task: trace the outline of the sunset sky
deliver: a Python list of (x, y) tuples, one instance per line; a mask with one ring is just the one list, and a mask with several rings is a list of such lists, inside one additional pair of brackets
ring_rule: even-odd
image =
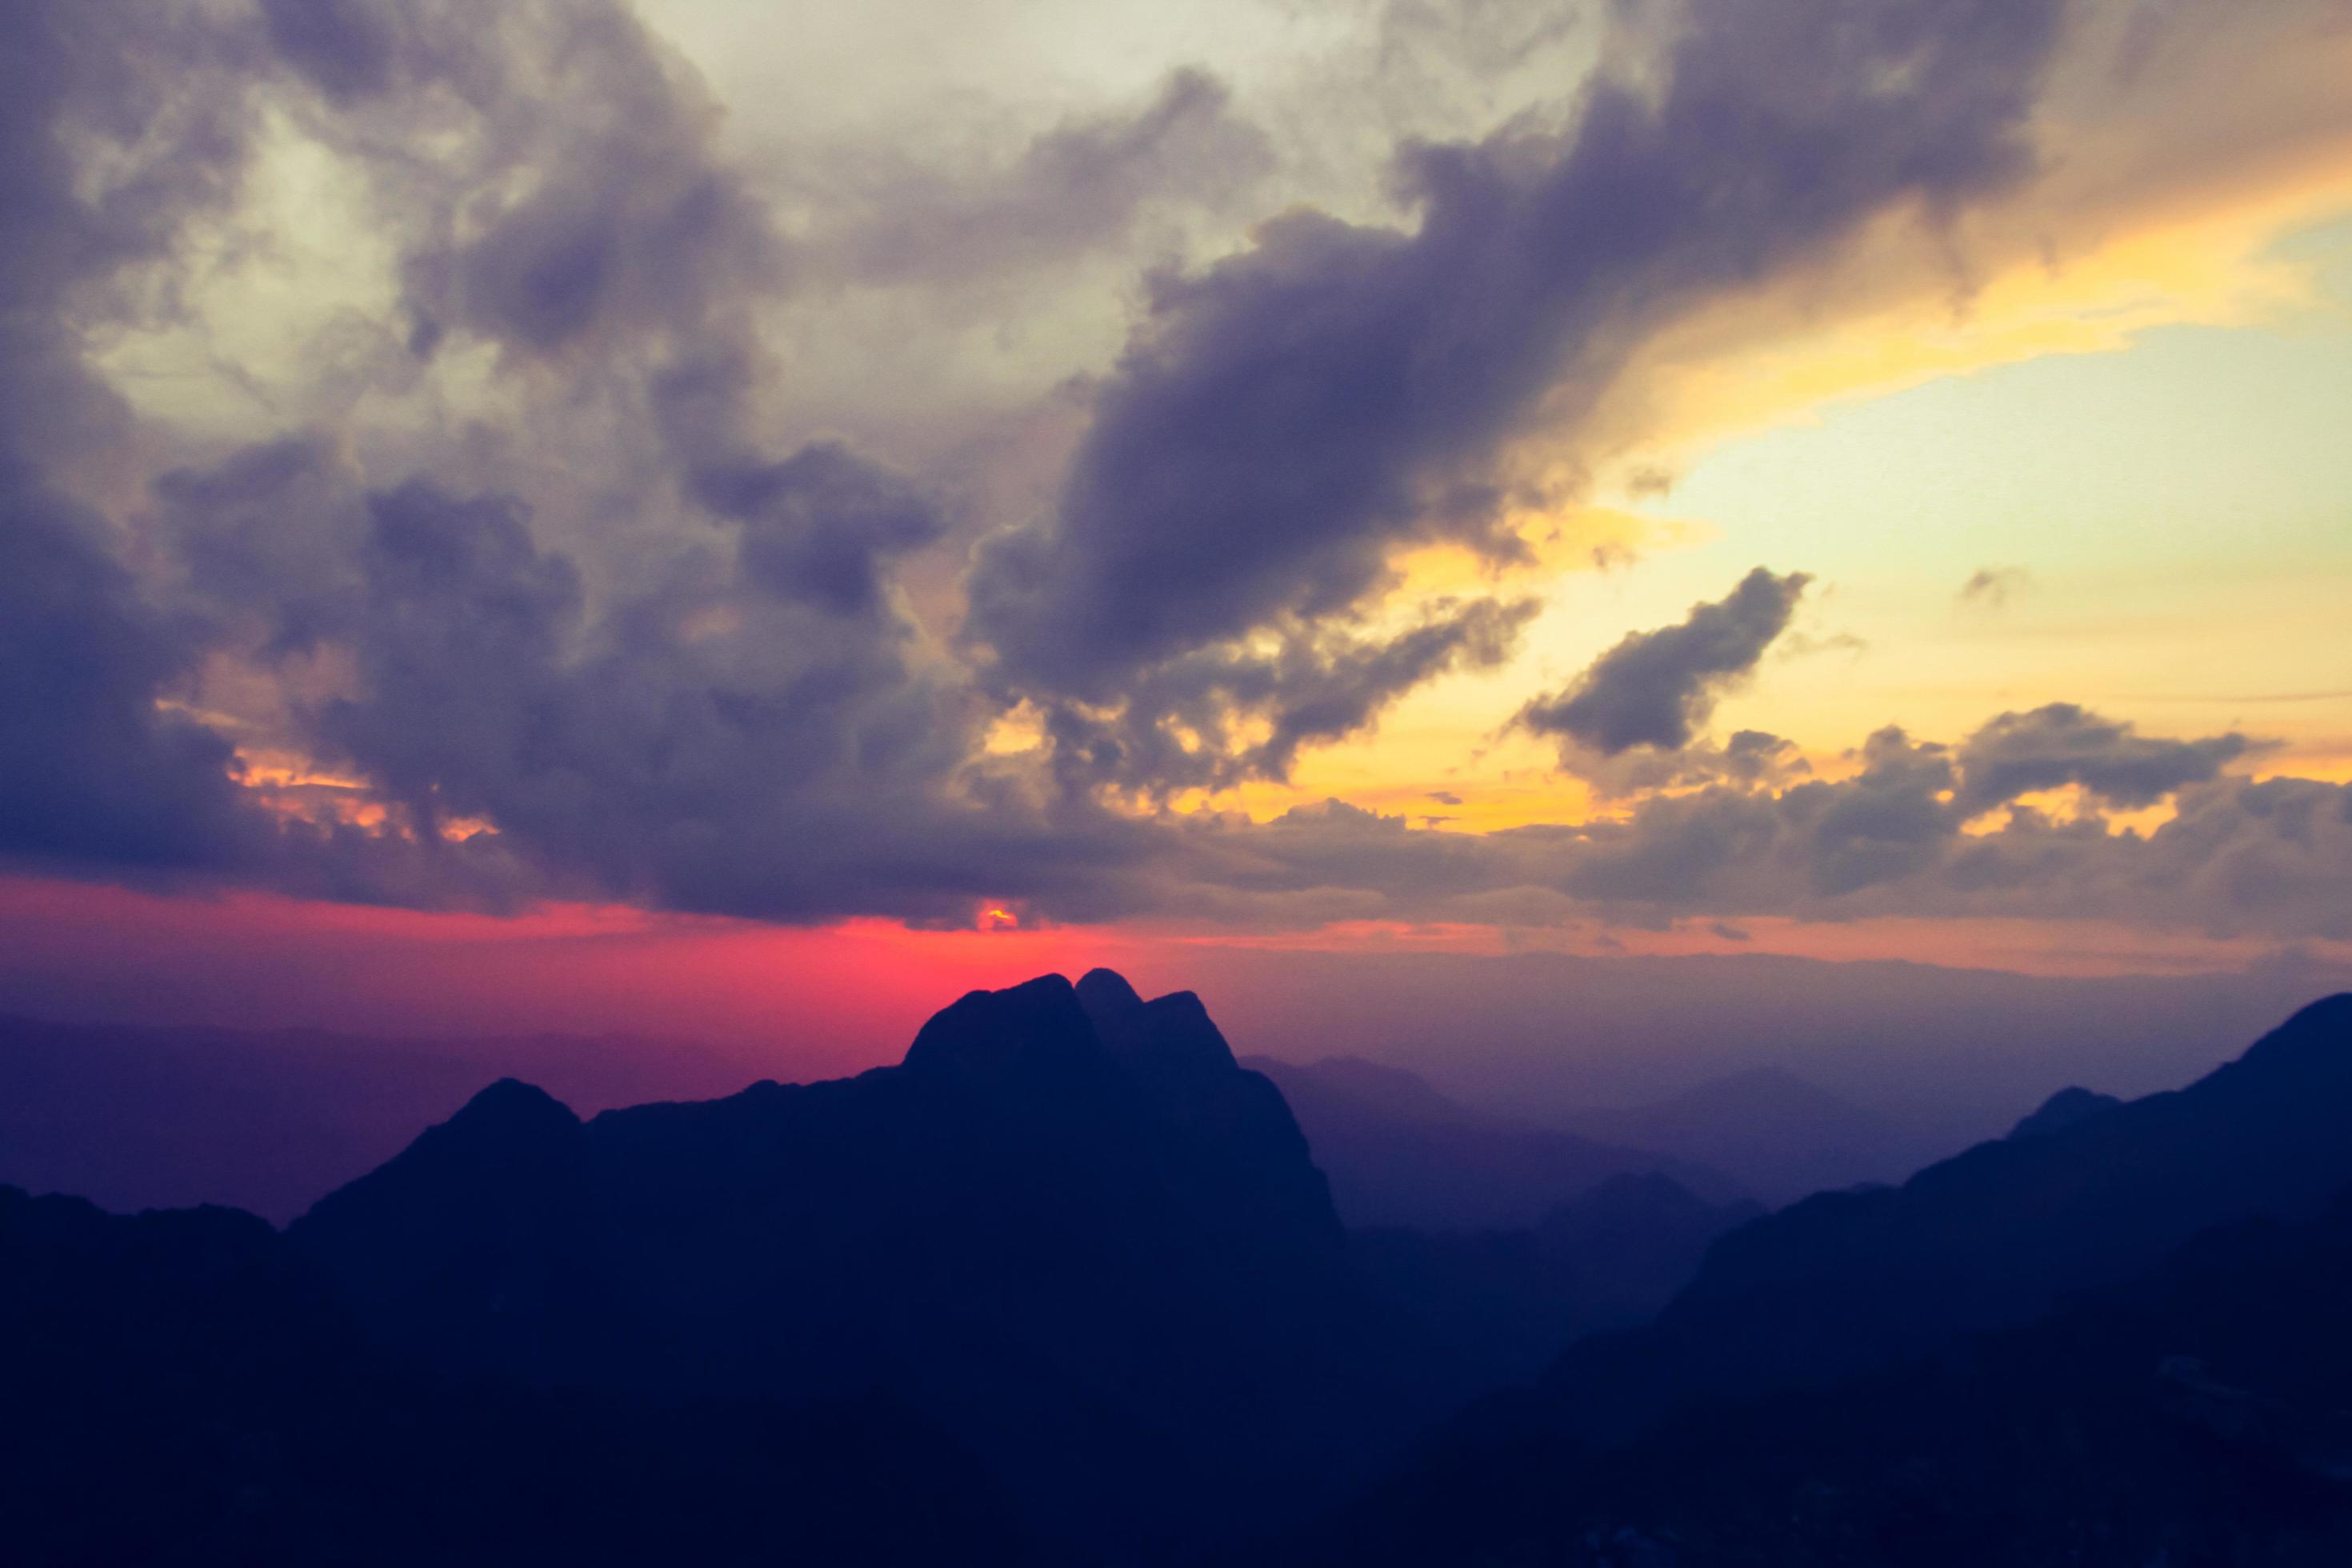
[[(188, 0), (158, 7), (33, 4), (0, 29), (0, 1005), (516, 1028), (560, 994), (635, 1027), (682, 990), (817, 1008), (844, 1039), (963, 988), (1108, 956), (1173, 986), (1206, 951), (1797, 954), (2105, 975), (2352, 961), (2352, 18), (2339, 0), (1741, 4), (1741, 0), (1211, 0), (1192, 5), (846, 0)], [(745, 1013), (711, 1003), (677, 1027), (721, 1034)]]

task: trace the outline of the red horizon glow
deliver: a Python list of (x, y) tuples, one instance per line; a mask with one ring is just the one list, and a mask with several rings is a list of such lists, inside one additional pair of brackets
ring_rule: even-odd
[[(1890, 959), (2064, 976), (2243, 968), (2272, 950), (2266, 943), (2147, 933), (2080, 922), (1874, 921), (1832, 925), (1746, 921), (1746, 942), (1700, 924), (1660, 931), (1584, 930), (1517, 932), (1489, 926), (1364, 921), (1253, 933), (1139, 923), (1084, 927), (992, 921), (989, 905), (971, 927), (924, 930), (868, 918), (809, 928), (654, 911), (620, 904), (549, 904), (508, 916), (353, 905), (241, 890), (200, 897), (22, 876), (0, 879), (0, 1009), (68, 1019), (322, 1029), (373, 1036), (623, 1034), (715, 1047), (768, 1071), (822, 1077), (895, 1060), (927, 1016), (964, 992), (1102, 965), (1121, 969), (1148, 994), (1192, 987), (1212, 994), (1235, 959), (1255, 952), (1499, 956), (1545, 950), (1592, 956), (1771, 952), (1835, 961)], [(2352, 943), (2334, 943), (2315, 955), (2352, 961)]]

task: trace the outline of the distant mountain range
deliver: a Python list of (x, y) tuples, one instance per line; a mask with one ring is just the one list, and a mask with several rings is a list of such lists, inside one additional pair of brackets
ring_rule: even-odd
[(1513, 1120), (1461, 1105), (1411, 1071), (1354, 1058), (1332, 1058), (1307, 1066), (1252, 1056), (1244, 1064), (1273, 1080), (1289, 1104), (1330, 1183), (1334, 1204), (1348, 1225), (1444, 1230), (1527, 1227), (1538, 1224), (1553, 1206), (1622, 1173), (1659, 1173), (1707, 1197), (1726, 1202), (1745, 1195), (1738, 1182), (1701, 1163)]
[(1660, 1151), (1666, 1155), (1707, 1162), (1770, 1205), (1814, 1193), (1863, 1184), (1900, 1180), (1913, 1170), (1916, 1142), (1889, 1122), (1782, 1068), (1760, 1068), (1715, 1079), (1663, 1100), (1630, 1107), (1572, 1109), (1556, 1113), (1555, 1120), (1584, 1136)]
[(1530, 1394), (1492, 1401), (1462, 1417), (1328, 1538), (1287, 1549), (1284, 1561), (1617, 1563), (2337, 1563), (2352, 1559), (2352, 1355), (2343, 1328), (2352, 1321), (2352, 994), (2309, 1006), (2233, 1061), (2184, 1089), (2109, 1106), (2071, 1099), (2051, 1126), (1978, 1146), (1893, 1188), (1819, 1195), (1729, 1233), (1711, 1248), (1696, 1279), (1648, 1325), (1573, 1343)]
[(1717, 1202), (1752, 1195), (1777, 1205), (1824, 1189), (1900, 1179), (1910, 1172), (1917, 1141), (1886, 1121), (1782, 1069), (1757, 1068), (1706, 1081), (1677, 1094), (1639, 1106), (1561, 1108), (1539, 1117), (1507, 1115), (1461, 1103), (1408, 1069), (1345, 1056), (1303, 1065), (1255, 1056), (1246, 1063), (1279, 1085), (1331, 1180), (1334, 1200), (1349, 1224), (1444, 1229), (1530, 1226), (1553, 1204), (1619, 1173), (1656, 1172)]
[(227, 1204), (282, 1223), (400, 1151), (423, 1125), (447, 1118), (487, 1081), (505, 1074), (530, 1079), (573, 1105), (595, 1110), (652, 1100), (719, 1095), (740, 1087), (752, 1074), (723, 1057), (676, 1042), (618, 1037), (514, 1037), (449, 1041), (375, 1039), (310, 1030), (262, 1031), (74, 1024), (0, 1016), (0, 1183), (80, 1194), (111, 1210)]
[[(2352, 995), (2317, 1004), (2190, 1088), (2125, 1103), (2070, 1091), (1990, 1142), (1890, 1187), (1826, 1193), (1762, 1215), (1706, 1172), (1608, 1164), (1638, 1149), (1467, 1116), (1417, 1079), (1349, 1064), (1288, 1070), (1300, 1104), (1234, 1056), (1196, 996), (1145, 998), (1100, 970), (964, 997), (926, 1024), (898, 1064), (849, 1079), (578, 1115), (539, 1088), (502, 1079), (282, 1231), (226, 1209), (110, 1216), (78, 1201), (0, 1192), (0, 1534), (10, 1562), (1208, 1563), (1713, 1564), (2342, 1563), (2352, 1538)], [(1499, 1226), (1343, 1226), (1336, 1172), (1404, 1202), (1414, 1159), (1444, 1196), (1521, 1222)], [(1800, 1089), (1748, 1085), (1748, 1101), (1811, 1105)], [(1679, 1109), (1685, 1131), (1722, 1111), (1705, 1095)], [(1459, 1402), (1541, 1366), (1530, 1387)]]

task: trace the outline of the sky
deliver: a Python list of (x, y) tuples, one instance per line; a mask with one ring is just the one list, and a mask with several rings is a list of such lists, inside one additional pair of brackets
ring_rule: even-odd
[(138, 9), (29, 0), (0, 25), (0, 996), (50, 1010), (278, 1016), (289, 980), (331, 950), (364, 984), (300, 990), (324, 1022), (495, 1026), (597, 1006), (711, 1036), (782, 1005), (845, 1041), (899, 1026), (903, 1000), (1109, 957), (1180, 984), (1251, 954), (1784, 954), (2071, 975), (2169, 975), (2352, 960), (2352, 13), (2336, 0), (2215, 7), (2158, 0), (1218, 0), (1200, 5), (711, 0), (172, 0)]

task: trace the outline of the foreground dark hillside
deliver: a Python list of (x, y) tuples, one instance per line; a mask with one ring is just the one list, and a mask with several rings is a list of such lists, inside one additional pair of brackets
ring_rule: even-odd
[(297, 1564), (738, 1563), (1029, 1563), (1042, 1559), (978, 1460), (880, 1399), (654, 1401), (583, 1389), (550, 1392), (429, 1373), (372, 1345), (292, 1246), (254, 1217), (221, 1208), (110, 1216), (80, 1201), (0, 1188), (0, 1559), (13, 1564)]
[[(1114, 973), (969, 994), (927, 1024), (898, 1065), (847, 1079), (579, 1116), (534, 1087), (503, 1080), (283, 1232), (227, 1209), (109, 1215), (78, 1200), (0, 1194), (0, 1543), (9, 1563), (1349, 1563), (1793, 1565), (2323, 1564), (2352, 1556), (2352, 996), (2318, 1003), (2189, 1089), (2126, 1103), (2077, 1091), (1897, 1188), (1820, 1194), (1771, 1215), (1715, 1201), (1655, 1171), (1614, 1173), (1516, 1230), (1346, 1230), (1282, 1093), (1238, 1063), (1195, 996), (1142, 999)], [(1532, 1387), (1462, 1401), (1549, 1363)], [(1521, 1202), (1528, 1166), (1496, 1161)]]

